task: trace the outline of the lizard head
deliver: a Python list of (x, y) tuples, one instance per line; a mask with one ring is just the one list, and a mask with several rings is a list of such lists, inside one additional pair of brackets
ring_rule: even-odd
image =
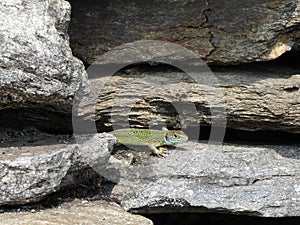
[(186, 142), (188, 140), (188, 136), (182, 131), (178, 130), (168, 130), (166, 133), (164, 142), (165, 142), (166, 145), (174, 145), (180, 143)]

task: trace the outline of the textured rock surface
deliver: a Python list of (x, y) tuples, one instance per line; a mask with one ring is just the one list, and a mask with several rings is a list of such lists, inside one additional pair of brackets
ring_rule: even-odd
[[(114, 126), (128, 126), (127, 119), (131, 125), (146, 127), (150, 124), (162, 125), (166, 124), (171, 127), (178, 127), (180, 120), (182, 127), (198, 126), (197, 121), (202, 125), (211, 125), (211, 119), (216, 118), (222, 114), (211, 115), (211, 107), (217, 110), (220, 105), (218, 105), (219, 99), (209, 102), (208, 96), (212, 87), (205, 85), (190, 82), (191, 78), (183, 73), (176, 71), (152, 72), (140, 71), (135, 74), (129, 69), (132, 73), (121, 72), (112, 78), (101, 78), (92, 80), (93, 87), (98, 87), (106, 81), (105, 85), (101, 89), (96, 108), (98, 125), (104, 129)], [(269, 65), (252, 64), (252, 65), (229, 68), (215, 68), (214, 74), (220, 84), (215, 86), (217, 91), (224, 95), (225, 106), (227, 121), (227, 128), (252, 131), (257, 130), (273, 130), (300, 133), (299, 89), (300, 83), (300, 76), (295, 74), (297, 70)], [(189, 104), (195, 105), (199, 113), (197, 118), (193, 112)], [(182, 112), (179, 117), (174, 107), (177, 105)], [(204, 74), (199, 74), (200, 79), (206, 80)]]
[(56, 224), (73, 225), (85, 225), (83, 224), (96, 225), (100, 224), (103, 225), (154, 225), (150, 220), (138, 215), (133, 215), (124, 211), (118, 206), (104, 202), (100, 201), (90, 202), (84, 201), (86, 202), (66, 203), (57, 208), (48, 209), (32, 213), (33, 212), (18, 212), (4, 213), (0, 214), (0, 219), (2, 224), (11, 225), (37, 225), (35, 224), (44, 225)]
[(132, 165), (114, 164), (119, 167), (119, 182), (111, 189), (111, 195), (117, 199), (125, 209), (140, 213), (187, 212), (221, 212), (259, 216), (275, 217), (294, 216), (300, 216), (300, 183), (299, 179), (300, 169), (298, 146), (262, 146), (210, 145), (202, 143), (189, 142), (180, 145), (165, 158), (159, 158), (152, 157), (139, 161), (134, 160)]
[(267, 1), (253, 0), (241, 2), (237, 0), (221, 2), (217, 0), (208, 0), (184, 1), (180, 0), (154, 1), (150, 2), (145, 0), (132, 2), (128, 0), (113, 0), (108, 3), (95, 0), (81, 1), (69, 0), (73, 8), (72, 21), (70, 26), (71, 44), (74, 54), (90, 65), (96, 57), (116, 46), (130, 42), (145, 39), (163, 40), (177, 43), (198, 53), (206, 62), (218, 64), (227, 64), (267, 60), (276, 58), (286, 51), (299, 48), (298, 44), (299, 40), (299, 1), (289, 0), (281, 1), (277, 0)]
[(105, 164), (108, 159), (112, 145), (114, 140), (111, 135), (98, 135), (87, 137), (77, 140), (78, 144), (74, 143), (74, 139), (60, 137), (60, 140), (49, 141), (50, 137), (44, 137), (46, 141), (33, 141), (37, 135), (31, 137), (26, 146), (20, 147), (24, 144), (20, 141), (16, 143), (11, 140), (11, 146), (1, 148), (0, 163), (0, 205), (7, 205), (22, 204), (31, 202), (35, 202), (40, 200), (49, 194), (57, 191), (63, 187), (79, 184), (90, 178), (96, 174), (91, 168), (96, 162), (100, 164)]
[[(0, 137), (0, 206), (23, 204), (38, 201), (63, 188), (78, 184), (97, 175), (91, 168), (96, 164), (99, 173), (118, 184), (105, 186), (109, 196), (117, 199), (125, 209), (137, 212), (229, 212), (235, 214), (282, 217), (287, 216), (300, 216), (299, 146), (215, 146), (190, 142), (180, 146), (166, 158), (143, 157), (143, 152), (136, 155), (131, 153), (114, 154), (118, 160), (111, 157), (112, 166), (106, 169), (113, 139), (105, 134), (93, 136), (86, 142), (75, 143), (74, 139), (68, 138), (51, 139), (50, 135), (41, 141), (34, 131), (27, 140), (21, 131), (16, 139), (10, 137), (10, 130), (4, 130), (8, 136)], [(222, 3), (216, 0), (176, 1), (139, 1), (135, 2), (124, 0), (103, 1), (89, 0), (84, 2), (69, 0), (75, 10), (71, 28), (72, 46), (77, 56), (90, 64), (97, 56), (121, 44), (143, 39), (156, 39), (179, 44), (199, 54), (206, 62), (217, 64), (232, 64), (273, 59), (288, 51), (299, 48), (299, 1), (286, 0), (280, 1), (227, 1)], [(49, 131), (69, 132), (71, 120), (70, 111), (74, 93), (86, 75), (82, 63), (71, 54), (67, 30), (70, 19), (70, 4), (61, 0), (28, 1), (10, 0), (0, 0), (0, 118), (0, 125), (18, 123), (18, 128), (30, 124)], [(128, 118), (132, 125), (146, 127), (151, 123), (155, 125), (163, 123), (176, 127), (179, 119), (171, 103), (182, 101), (195, 103), (200, 115), (195, 121), (188, 111), (181, 125), (187, 127), (200, 123), (209, 125), (212, 118), (204, 91), (211, 87), (194, 84), (182, 73), (177, 71), (149, 73), (151, 80), (144, 77), (148, 73), (132, 73), (129, 68), (125, 73), (126, 78), (116, 77), (106, 84), (100, 79), (91, 82), (100, 89), (96, 117), (98, 128), (111, 128), (110, 114), (111, 106), (115, 104), (112, 116), (115, 123), (122, 125)], [(257, 63), (246, 67), (218, 67), (215, 73), (221, 84), (215, 88), (224, 94), (229, 128), (252, 130), (276, 130), (300, 133), (299, 96), (300, 78), (294, 70), (277, 68), (256, 68)], [(88, 222), (94, 221), (109, 224), (152, 224), (147, 220), (137, 217), (130, 223), (131, 216), (116, 208), (107, 207), (85, 202), (65, 208), (51, 209), (36, 213), (6, 214), (0, 215), (0, 220), (5, 219), (6, 224), (35, 224), (44, 221), (49, 224)], [(172, 50), (159, 45), (151, 48), (147, 45), (137, 51), (135, 43), (123, 47), (136, 60), (144, 59), (151, 62), (157, 56), (167, 58), (174, 53), (174, 60), (185, 60), (185, 55), (178, 56)], [(100, 64), (125, 63), (128, 55), (119, 54), (123, 49), (118, 49), (100, 60)], [(116, 93), (121, 97), (121, 101), (114, 102)], [(123, 113), (123, 109), (131, 111), (129, 115)], [(69, 127), (62, 131), (65, 122)], [(82, 115), (88, 117), (83, 108)]]
[(70, 21), (70, 7), (69, 3), (65, 1), (51, 0), (41, 1), (37, 0), (31, 1), (7, 0), (0, 0), (0, 67), (0, 108), (6, 108), (37, 105), (37, 104), (58, 105), (71, 105), (74, 93), (78, 87), (80, 80), (84, 79), (85, 73), (84, 68), (81, 62), (73, 56), (69, 44), (69, 38), (67, 32), (68, 24)]

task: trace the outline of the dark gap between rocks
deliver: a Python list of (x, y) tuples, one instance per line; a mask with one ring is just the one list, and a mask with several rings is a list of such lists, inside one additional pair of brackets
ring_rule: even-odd
[[(208, 66), (217, 79), (221, 86), (224, 82), (227, 84), (231, 82), (235, 83), (236, 82), (252, 82), (267, 78), (288, 78), (293, 75), (300, 73), (300, 64), (297, 62), (300, 57), (300, 51), (294, 51), (285, 53), (277, 59), (271, 61), (261, 62), (254, 62), (245, 64), (233, 65), (208, 65)], [(181, 70), (171, 65), (166, 64), (162, 64), (154, 62), (142, 62), (133, 65), (129, 65), (123, 68), (114, 74), (125, 78), (138, 78), (143, 77), (146, 75), (156, 76), (160, 76), (168, 78), (172, 83), (172, 79), (176, 79), (173, 81), (179, 81), (190, 82), (192, 79)], [(173, 72), (178, 73), (182, 73), (180, 77), (176, 78), (169, 73)], [(237, 81), (233, 80), (230, 80), (230, 74), (234, 80), (236, 75), (239, 78), (244, 78)]]
[(280, 65), (285, 66), (287, 67), (296, 69), (300, 71), (300, 66), (299, 62), (300, 56), (300, 51), (291, 51), (283, 54), (278, 58), (269, 62), (272, 65)]
[[(292, 144), (300, 144), (300, 134), (297, 134), (280, 131), (247, 131), (231, 129), (226, 129), (224, 140), (225, 143), (241, 144), (262, 145), (266, 144), (270, 145), (283, 144), (287, 145)], [(209, 140), (210, 133), (211, 129), (211, 127), (204, 126), (200, 128), (200, 132), (199, 141), (205, 141)]]
[(53, 134), (72, 134), (72, 107), (64, 107), (42, 106), (38, 106), (34, 108), (24, 108), (4, 109), (0, 110), (0, 128), (10, 128), (18, 130), (21, 130), (27, 127), (33, 127), (43, 132)]
[(160, 214), (142, 214), (153, 221), (154, 225), (197, 225), (201, 224), (218, 225), (241, 225), (239, 224), (248, 225), (257, 225), (255, 224), (264, 225), (287, 225), (285, 224), (293, 225), (300, 224), (300, 217), (280, 218), (265, 218), (244, 216), (232, 215), (225, 214), (205, 213), (164, 213)]
[[(37, 118), (40, 112), (45, 112), (45, 108), (37, 108), (35, 109), (12, 109), (0, 111), (0, 141), (4, 141), (8, 139), (27, 138), (31, 136), (37, 138), (36, 133), (44, 133), (45, 137), (51, 135), (72, 135), (72, 128), (71, 115), (57, 115), (50, 113), (42, 118), (32, 120), (29, 118)], [(260, 144), (300, 144), (300, 134), (290, 133), (282, 131), (246, 131), (231, 129), (226, 129), (224, 141), (230, 143)], [(208, 141), (212, 127), (207, 126), (201, 126), (199, 140), (202, 141)], [(103, 127), (98, 127), (98, 132), (108, 132), (112, 129), (100, 129)], [(192, 127), (184, 131), (188, 134), (193, 133), (194, 129)], [(36, 129), (40, 131), (35, 131)]]

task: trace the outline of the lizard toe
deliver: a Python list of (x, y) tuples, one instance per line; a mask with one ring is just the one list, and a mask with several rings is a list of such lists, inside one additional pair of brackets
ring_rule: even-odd
[(159, 148), (158, 155), (158, 156), (163, 157), (164, 157), (169, 154), (169, 152), (167, 148)]

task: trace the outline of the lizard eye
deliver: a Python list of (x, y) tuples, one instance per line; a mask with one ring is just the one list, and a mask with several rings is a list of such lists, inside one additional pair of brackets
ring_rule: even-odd
[(175, 134), (174, 133), (173, 138), (177, 138), (178, 136), (179, 135)]

